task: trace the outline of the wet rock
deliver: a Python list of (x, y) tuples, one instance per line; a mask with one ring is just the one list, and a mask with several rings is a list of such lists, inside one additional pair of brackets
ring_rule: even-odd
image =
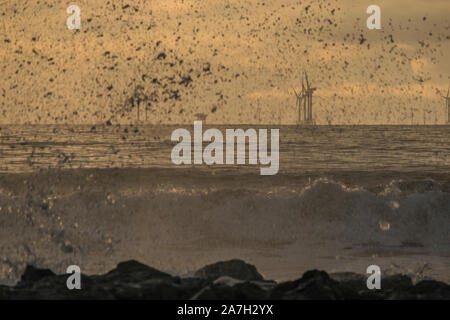
[(131, 283), (117, 282), (114, 284), (110, 284), (106, 283), (102, 288), (107, 289), (107, 292), (111, 294), (114, 299), (127, 300), (140, 299), (163, 300), (177, 300), (181, 299), (185, 300), (190, 298), (196, 292), (201, 289), (204, 284), (200, 281), (196, 282), (192, 281), (182, 281), (176, 278), (158, 278), (156, 279), (151, 279), (143, 281), (140, 283)]
[(113, 270), (104, 275), (97, 278), (98, 281), (105, 281), (110, 282), (112, 281), (132, 283), (138, 283), (146, 280), (153, 279), (170, 279), (173, 277), (166, 273), (160, 271), (151, 267), (145, 265), (134, 260), (123, 262), (118, 264), (116, 269)]
[(385, 297), (396, 291), (400, 291), (409, 290), (413, 288), (413, 283), (411, 278), (405, 275), (389, 275), (391, 276), (386, 276), (381, 278), (381, 290), (377, 291), (380, 293)]
[(140, 263), (134, 260), (132, 260), (117, 264), (117, 268), (104, 275), (90, 277), (93, 281), (92, 286), (97, 288), (97, 290), (105, 290), (115, 299), (161, 299), (165, 300), (170, 299), (188, 299), (200, 289), (207, 284), (203, 279), (181, 279)]
[(341, 285), (338, 281), (334, 280), (324, 271), (313, 270), (305, 273), (300, 279), (293, 281), (282, 283), (275, 287), (271, 295), (270, 299), (297, 300), (333, 300), (354, 299), (358, 299), (359, 297), (357, 293), (349, 287)]
[(369, 299), (371, 300), (380, 298), (376, 295), (374, 295), (373, 291), (370, 291), (367, 287), (366, 280), (367, 282), (367, 277), (364, 275), (348, 272), (344, 272), (342, 273), (338, 273), (330, 274), (330, 278), (334, 280), (339, 282), (340, 286), (344, 287), (346, 292), (351, 292), (354, 294), (356, 293), (359, 297), (357, 298), (365, 299)]
[(336, 273), (332, 273), (330, 274), (330, 278), (339, 282), (352, 281), (359, 281), (357, 282), (365, 281), (366, 278), (367, 277), (361, 274), (350, 272), (338, 272)]
[(219, 262), (206, 266), (198, 270), (195, 274), (196, 277), (212, 280), (214, 280), (224, 276), (227, 276), (235, 279), (249, 281), (254, 281), (263, 280), (262, 276), (253, 265), (248, 264), (241, 260), (236, 259), (227, 261)]
[(418, 283), (414, 286), (399, 288), (394, 289), (386, 298), (388, 299), (397, 300), (450, 300), (450, 286), (444, 283), (432, 280), (425, 280)]
[(19, 286), (27, 286), (33, 284), (42, 280), (46, 278), (53, 277), (57, 276), (56, 275), (55, 273), (48, 269), (40, 269), (33, 266), (28, 265), (25, 270), (18, 285)]
[(221, 277), (208, 286), (203, 289), (192, 297), (192, 299), (201, 300), (263, 300), (269, 298), (270, 290), (275, 284), (271, 282), (269, 283), (254, 281), (245, 281), (234, 279), (230, 277)]
[(323, 271), (312, 270), (307, 272), (299, 279), (278, 284), (273, 281), (264, 280), (255, 267), (240, 260), (232, 260), (209, 265), (197, 271), (194, 277), (186, 278), (175, 277), (163, 272), (132, 260), (121, 263), (113, 270), (103, 275), (81, 276), (81, 290), (68, 290), (66, 283), (68, 274), (57, 275), (50, 270), (28, 266), (18, 284), (14, 287), (0, 286), (0, 299), (101, 299), (130, 299), (181, 300), (193, 299), (206, 300), (263, 300), (267, 299), (300, 300), (353, 300), (370, 299), (374, 300), (389, 299), (429, 299), (450, 300), (450, 286), (442, 282), (427, 280), (414, 285), (408, 276), (396, 275), (382, 277), (380, 290), (368, 290), (366, 284), (367, 276), (351, 273), (337, 273), (330, 275)]
[(338, 281), (343, 289), (347, 292), (353, 292), (357, 294), (359, 299), (363, 299), (378, 300), (385, 299), (395, 292), (404, 290), (408, 290), (414, 286), (410, 277), (403, 275), (390, 275), (381, 277), (381, 290), (369, 290), (367, 287), (367, 277), (363, 275), (350, 273), (344, 276), (343, 274), (337, 276), (332, 274), (332, 278)]

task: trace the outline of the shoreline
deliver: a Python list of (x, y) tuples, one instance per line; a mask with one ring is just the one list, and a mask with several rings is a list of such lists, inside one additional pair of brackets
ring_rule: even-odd
[[(179, 274), (184, 274), (205, 264), (221, 260), (235, 258), (245, 259), (258, 266), (273, 279), (282, 280), (291, 279), (296, 270), (324, 269), (330, 272), (341, 271), (363, 272), (368, 265), (376, 264), (387, 270), (391, 264), (401, 265), (393, 271), (406, 272), (409, 267), (418, 268), (429, 262), (434, 269), (428, 275), (440, 281), (449, 279), (448, 268), (448, 249), (446, 205), (450, 191), (448, 175), (429, 175), (421, 173), (411, 176), (396, 172), (331, 172), (328, 179), (339, 182), (316, 182), (324, 174), (279, 175), (267, 179), (258, 175), (234, 173), (222, 175), (219, 170), (201, 171), (185, 168), (177, 170), (154, 168), (150, 169), (101, 169), (45, 170), (39, 173), (0, 175), (0, 223), (7, 227), (0, 237), (0, 249), (5, 260), (0, 262), (0, 276), (6, 284), (16, 282), (27, 264), (33, 263), (62, 272), (67, 265), (79, 263), (85, 272), (98, 273), (111, 269), (117, 262), (138, 258), (144, 263)], [(394, 191), (388, 195), (382, 194), (392, 181), (403, 177), (406, 181), (393, 185)]]
[[(72, 274), (58, 275), (47, 269), (40, 269), (28, 265), (19, 282), (14, 286), (0, 286), (0, 300), (151, 300), (293, 300), (450, 300), (450, 286), (442, 282), (431, 280), (423, 280), (415, 284), (408, 276), (399, 274), (381, 277), (381, 290), (371, 290), (367, 288), (367, 276), (355, 273), (345, 272), (330, 274), (324, 271), (314, 270), (307, 271), (300, 277), (291, 281), (277, 282), (265, 279), (254, 266), (240, 260), (235, 259), (215, 263), (200, 268), (190, 277), (180, 277), (171, 275), (133, 260), (126, 261), (118, 264), (116, 268), (104, 274), (87, 276), (82, 274), (76, 279)], [(67, 282), (69, 277), (81, 289), (69, 290)]]

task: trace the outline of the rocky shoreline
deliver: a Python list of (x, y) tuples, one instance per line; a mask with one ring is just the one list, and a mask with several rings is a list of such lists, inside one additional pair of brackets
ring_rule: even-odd
[(81, 275), (82, 290), (68, 290), (66, 284), (69, 274), (58, 275), (47, 269), (39, 269), (32, 266), (27, 267), (19, 282), (14, 286), (0, 286), (0, 300), (54, 300), (67, 299), (100, 300), (131, 299), (177, 300), (223, 300), (228, 299), (245, 300), (373, 300), (394, 299), (398, 300), (413, 299), (450, 299), (450, 286), (442, 282), (427, 280), (414, 284), (409, 276), (397, 275), (382, 277), (381, 290), (368, 290), (366, 286), (366, 276), (353, 273), (343, 273), (329, 274), (323, 271), (314, 270), (305, 272), (302, 277), (296, 280), (279, 283), (264, 279), (255, 267), (240, 260), (233, 260), (215, 263), (201, 268), (190, 277), (176, 277), (132, 260), (121, 263), (113, 270), (103, 275)]

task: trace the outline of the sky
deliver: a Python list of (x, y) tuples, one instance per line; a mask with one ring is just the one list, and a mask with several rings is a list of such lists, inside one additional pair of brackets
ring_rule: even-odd
[[(293, 89), (301, 90), (302, 73), (307, 72), (315, 90), (313, 101), (313, 116), (317, 124), (443, 124), (447, 121), (447, 112), (442, 94), (446, 95), (450, 82), (450, 1), (446, 0), (329, 0), (325, 1), (203, 0), (105, 1), (95, 0), (55, 1), (0, 1), (0, 102), (0, 124), (52, 124), (137, 123), (137, 107), (141, 124), (190, 124), (203, 113), (208, 124), (295, 124), (297, 120), (296, 102)], [(370, 30), (366, 27), (367, 7), (375, 4), (381, 8), (381, 30)], [(81, 10), (81, 30), (69, 30), (66, 25), (68, 5), (77, 4)]]

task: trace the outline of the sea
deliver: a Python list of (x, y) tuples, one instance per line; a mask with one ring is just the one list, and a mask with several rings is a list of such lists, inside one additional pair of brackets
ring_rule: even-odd
[(318, 269), (332, 273), (351, 272), (365, 274), (368, 266), (379, 265), (383, 274), (405, 273), (417, 281), (430, 278), (450, 283), (450, 126), (299, 126), (253, 125), (204, 125), (204, 129), (280, 129), (279, 172), (272, 176), (260, 176), (260, 165), (175, 165), (171, 160), (171, 151), (177, 142), (170, 141), (174, 129), (185, 128), (193, 133), (193, 125), (101, 125), (0, 125), (0, 283), (13, 284), (17, 282), (27, 264), (48, 268), (63, 274), (69, 265), (77, 265), (87, 274), (105, 273), (121, 261), (134, 259), (169, 273), (186, 276), (206, 264), (231, 259), (241, 259), (256, 266), (265, 278), (280, 281), (298, 278), (307, 270)]

